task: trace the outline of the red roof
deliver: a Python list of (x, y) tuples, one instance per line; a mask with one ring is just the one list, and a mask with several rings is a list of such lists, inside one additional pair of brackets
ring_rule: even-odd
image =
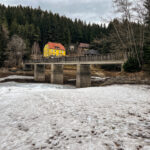
[(49, 49), (56, 49), (61, 50), (65, 50), (65, 47), (60, 43), (56, 43), (48, 42)]
[(80, 43), (79, 47), (82, 48), (89, 48), (90, 45), (86, 43)]

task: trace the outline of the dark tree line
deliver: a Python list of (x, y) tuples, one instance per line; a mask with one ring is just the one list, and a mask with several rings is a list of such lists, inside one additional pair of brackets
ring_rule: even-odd
[(5, 7), (4, 5), (0, 5), (0, 16), (3, 18), (2, 21), (7, 23), (8, 29), (10, 33), (10, 36), (16, 34), (20, 36), (24, 39), (28, 41), (30, 46), (31, 47), (35, 41), (39, 42), (41, 48), (49, 41), (61, 42), (62, 44), (67, 45), (71, 43), (82, 42), (89, 43), (94, 40), (93, 39), (97, 38), (101, 38), (102, 35), (106, 32), (106, 28), (98, 25), (96, 24), (87, 24), (79, 20), (72, 21), (72, 20), (67, 18), (64, 16), (61, 17), (57, 14), (53, 14), (52, 12), (44, 11), (41, 10), (40, 7), (37, 9), (33, 9), (30, 7), (24, 7), (20, 6), (14, 7), (9, 7), (11, 6)]
[(3, 27), (0, 23), (0, 67), (1, 67), (3, 63), (6, 58), (6, 54), (5, 53), (7, 45), (8, 39), (7, 31), (5, 30), (4, 25)]

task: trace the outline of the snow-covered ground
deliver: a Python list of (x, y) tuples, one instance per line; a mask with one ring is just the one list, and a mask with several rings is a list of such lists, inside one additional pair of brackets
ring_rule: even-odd
[[(99, 82), (100, 81), (104, 81), (110, 78), (108, 77), (101, 77), (91, 76), (91, 81)], [(67, 81), (76, 81), (76, 79), (70, 79)]]
[(4, 81), (8, 79), (35, 79), (31, 76), (20, 76), (16, 75), (12, 75), (7, 77), (1, 78), (0, 77), (0, 82)]
[(47, 150), (51, 149), (58, 150), (150, 150), (150, 86), (142, 85), (116, 85), (104, 87), (100, 87), (77, 89), (71, 86), (67, 86), (44, 84), (36, 84), (8, 82), (6, 83), (0, 83), (0, 150), (40, 150), (42, 149)]

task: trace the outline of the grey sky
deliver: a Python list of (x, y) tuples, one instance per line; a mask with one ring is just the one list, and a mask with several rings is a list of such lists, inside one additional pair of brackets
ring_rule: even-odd
[(14, 6), (18, 5), (29, 6), (33, 6), (31, 7), (36, 8), (40, 5), (41, 9), (51, 11), (54, 13), (59, 13), (60, 15), (64, 15), (73, 19), (78, 18), (79, 18), (87, 22), (98, 23), (104, 22), (102, 18), (108, 18), (113, 17), (112, 14), (112, 0), (0, 0), (1, 5), (2, 4)]

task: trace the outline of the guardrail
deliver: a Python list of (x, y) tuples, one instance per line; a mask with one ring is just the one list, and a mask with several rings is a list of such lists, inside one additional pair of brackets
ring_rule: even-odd
[(96, 61), (106, 61), (125, 60), (127, 59), (128, 55), (127, 53), (108, 53), (110, 54), (101, 55), (87, 56), (83, 56), (69, 57), (65, 56), (67, 57), (61, 57), (47, 58), (35, 59), (29, 60), (25, 60), (24, 63), (62, 63), (60, 62), (64, 63), (67, 62), (65, 63), (70, 62), (89, 62), (93, 61), (91, 62)]

